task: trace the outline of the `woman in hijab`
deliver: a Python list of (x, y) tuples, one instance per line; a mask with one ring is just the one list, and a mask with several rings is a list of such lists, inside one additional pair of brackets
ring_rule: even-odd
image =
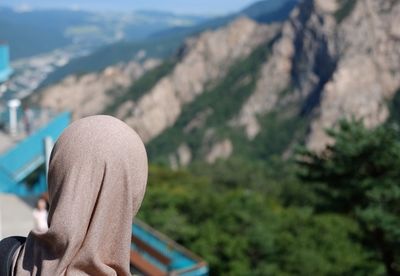
[(123, 122), (110, 116), (92, 116), (77, 121), (70, 125), (59, 138), (52, 152), (49, 168), (48, 182), (49, 202), (50, 206), (48, 218), (49, 230), (45, 233), (32, 231), (27, 238), (26, 243), (20, 247), (14, 256), (13, 275), (19, 276), (32, 275), (70, 275), (74, 276), (85, 275), (130, 275), (130, 256), (132, 220), (140, 207), (145, 191), (148, 171), (146, 150), (139, 136)]

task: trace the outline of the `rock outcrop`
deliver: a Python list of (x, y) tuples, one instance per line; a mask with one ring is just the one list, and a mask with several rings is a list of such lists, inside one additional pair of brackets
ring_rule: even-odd
[(192, 153), (190, 149), (187, 144), (181, 144), (178, 148), (175, 154), (170, 154), (168, 159), (169, 159), (170, 166), (174, 169), (178, 169), (180, 167), (184, 167), (188, 165), (189, 165), (192, 160)]
[(74, 119), (101, 113), (113, 99), (118, 91), (125, 89), (146, 72), (159, 64), (159, 60), (149, 60), (142, 64), (135, 62), (131, 62), (124, 65), (111, 66), (99, 73), (92, 73), (79, 76), (73, 75), (66, 78), (60, 83), (53, 85), (34, 95), (31, 99), (32, 102), (59, 112), (67, 110), (71, 111)]
[(336, 66), (337, 50), (335, 46), (335, 21), (330, 14), (326, 14), (327, 10), (331, 11), (334, 7), (330, 1), (325, 0), (318, 3), (311, 1), (305, 1), (297, 8), (293, 12), (290, 18), (283, 26), (280, 39), (273, 45), (271, 57), (264, 64), (255, 91), (243, 106), (235, 122), (244, 127), (247, 136), (252, 140), (260, 131), (258, 117), (277, 109), (286, 107), (278, 104), (278, 102), (291, 102), (296, 101), (300, 110), (307, 112), (314, 107), (324, 85), (328, 81)]
[(224, 139), (224, 140), (213, 145), (212, 147), (206, 156), (205, 160), (209, 163), (211, 164), (215, 162), (219, 159), (226, 159), (230, 157), (233, 151), (233, 147), (232, 142), (228, 139)]
[[(305, 0), (294, 11), (282, 29), (281, 38), (276, 42), (270, 59), (265, 62), (255, 91), (243, 106), (238, 116), (234, 121), (245, 128), (247, 136), (251, 139), (259, 133), (260, 127), (257, 118), (274, 110), (280, 112), (279, 108), (286, 108), (278, 104), (281, 101), (297, 101), (300, 116), (312, 114), (310, 130), (307, 140), (307, 147), (316, 150), (322, 150), (330, 141), (325, 132), (326, 128), (334, 127), (340, 119), (353, 117), (363, 119), (366, 126), (373, 127), (385, 121), (389, 113), (386, 104), (400, 87), (400, 45), (399, 34), (400, 2), (389, 0), (355, 0), (353, 6), (345, 1), (339, 2), (335, 0)], [(348, 13), (344, 17), (339, 14)]]
[(285, 24), (282, 30), (282, 38), (273, 46), (271, 56), (269, 60), (263, 64), (258, 82), (257, 82), (255, 91), (244, 104), (237, 117), (233, 121), (233, 125), (239, 126), (243, 126), (247, 136), (251, 139), (255, 137), (260, 132), (260, 127), (257, 116), (268, 113), (277, 107), (276, 106), (280, 92), (286, 88), (290, 82), (292, 66), (292, 60), (294, 53), (294, 44), (293, 46), (294, 33), (289, 24)]
[(147, 93), (136, 103), (132, 102), (126, 102), (120, 109), (131, 109), (131, 114), (124, 119), (128, 124), (137, 129), (143, 140), (147, 142), (161, 133), (167, 128), (174, 124), (181, 112), (184, 105), (191, 102), (206, 90), (207, 85), (211, 84), (215, 81), (223, 78), (230, 66), (236, 61), (248, 55), (258, 46), (273, 38), (277, 33), (279, 26), (275, 25), (261, 25), (247, 18), (239, 18), (226, 27), (215, 31), (210, 31), (202, 33), (199, 37), (188, 39), (182, 51), (183, 55), (180, 61), (176, 66), (171, 74), (163, 78)]
[(352, 117), (363, 119), (366, 126), (373, 127), (384, 122), (387, 118), (389, 113), (387, 103), (400, 87), (400, 40), (398, 35), (400, 12), (400, 2), (388, 0), (363, 0), (357, 2), (352, 12), (337, 28), (337, 43), (340, 49), (340, 55), (335, 72), (330, 80), (325, 86), (323, 90), (316, 120), (311, 124), (311, 131), (308, 141), (308, 147), (317, 150), (322, 149), (329, 140), (323, 129), (334, 126), (339, 119)]

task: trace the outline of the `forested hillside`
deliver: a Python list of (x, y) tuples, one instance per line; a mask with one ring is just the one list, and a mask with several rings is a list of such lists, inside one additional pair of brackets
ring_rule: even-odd
[(150, 171), (149, 186), (140, 217), (202, 256), (209, 262), (212, 275), (396, 275), (400, 273), (399, 221), (400, 191), (398, 167), (400, 163), (399, 125), (385, 125), (373, 130), (366, 129), (359, 121), (342, 121), (339, 130), (328, 132), (337, 143), (319, 154), (299, 148), (293, 159), (284, 161), (277, 156), (267, 161), (235, 158), (212, 165), (197, 163), (184, 170), (172, 171), (166, 168), (153, 166)]

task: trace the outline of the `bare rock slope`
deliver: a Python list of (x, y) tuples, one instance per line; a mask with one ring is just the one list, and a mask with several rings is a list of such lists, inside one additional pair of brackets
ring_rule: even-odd
[(387, 103), (400, 87), (400, 37), (398, 31), (400, 27), (400, 2), (388, 0), (363, 0), (356, 3), (351, 15), (346, 18), (337, 28), (337, 43), (339, 48), (340, 58), (337, 63), (337, 67), (332, 77), (323, 89), (317, 118), (312, 124), (308, 144), (309, 148), (320, 149), (327, 143), (327, 137), (323, 129), (334, 126), (339, 118), (348, 117), (362, 118), (367, 127), (373, 127), (384, 122), (389, 114)]
[(279, 101), (297, 101), (300, 115), (312, 114), (310, 130), (307, 140), (307, 147), (320, 151), (330, 141), (325, 132), (326, 128), (334, 127), (340, 119), (353, 117), (363, 119), (366, 126), (371, 127), (383, 123), (389, 115), (387, 103), (400, 88), (400, 47), (399, 31), (400, 21), (400, 2), (389, 0), (360, 0), (356, 1), (316, 0), (307, 0), (302, 2), (282, 28), (281, 38), (274, 44), (272, 57), (265, 62), (255, 91), (243, 106), (235, 122), (239, 125), (244, 126), (246, 134), (251, 139), (259, 133), (260, 129), (257, 117), (279, 109)]
[(67, 110), (71, 111), (74, 119), (80, 118), (101, 113), (113, 99), (118, 90), (122, 90), (127, 88), (136, 80), (141, 77), (144, 73), (158, 65), (160, 61), (154, 60), (149, 60), (143, 64), (132, 62), (124, 65), (118, 65), (109, 67), (99, 73), (90, 73), (79, 76), (73, 75), (66, 78), (58, 84), (53, 85), (34, 95), (31, 102), (37, 103), (43, 107), (50, 108), (59, 112)]
[(260, 25), (248, 18), (240, 18), (224, 28), (214, 31), (208, 31), (195, 38), (189, 39), (184, 47), (184, 55), (171, 73), (157, 82), (154, 87), (137, 102), (127, 102), (120, 109), (129, 110), (129, 114), (119, 114), (128, 124), (137, 129), (142, 138), (147, 142), (161, 133), (166, 129), (174, 124), (181, 112), (184, 105), (190, 103), (205, 91), (207, 85), (224, 77), (228, 69), (235, 61), (248, 55), (259, 45), (276, 35), (279, 26), (271, 25)]

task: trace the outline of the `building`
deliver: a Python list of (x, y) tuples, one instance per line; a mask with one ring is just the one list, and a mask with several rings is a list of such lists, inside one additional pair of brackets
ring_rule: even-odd
[(10, 60), (9, 47), (5, 42), (0, 41), (0, 84), (4, 83), (8, 80), (11, 75), (13, 71), (10, 66), (9, 62)]

